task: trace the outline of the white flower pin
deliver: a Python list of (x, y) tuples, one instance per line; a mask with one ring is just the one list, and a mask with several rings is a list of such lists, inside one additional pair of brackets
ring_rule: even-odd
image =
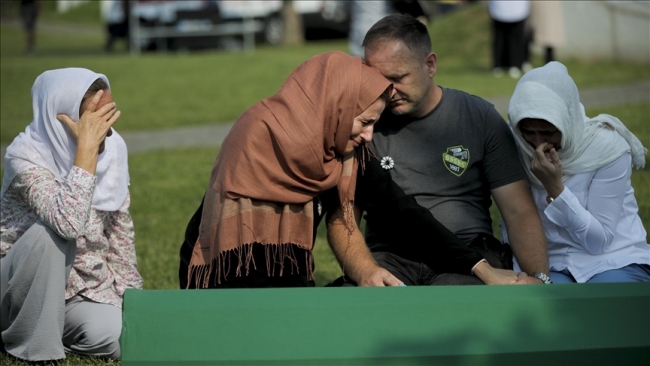
[(389, 156), (387, 156), (382, 158), (380, 163), (382, 168), (386, 170), (389, 170), (393, 168), (394, 166), (394, 160)]

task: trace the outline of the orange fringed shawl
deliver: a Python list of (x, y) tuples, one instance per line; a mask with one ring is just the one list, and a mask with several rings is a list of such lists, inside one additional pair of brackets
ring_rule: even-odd
[[(237, 277), (252, 264), (252, 243), (265, 244), (268, 275), (283, 275), (283, 269), (278, 273), (271, 273), (269, 262), (281, 263), (287, 255), (295, 264), (294, 245), (307, 250), (307, 269), (311, 272), (313, 237), (313, 215), (312, 198), (336, 185), (346, 218), (352, 224), (352, 205), (356, 181), (357, 161), (353, 153), (342, 156), (350, 137), (354, 118), (371, 105), (391, 85), (379, 72), (366, 66), (359, 58), (336, 51), (317, 55), (309, 59), (292, 72), (277, 93), (253, 105), (237, 120), (224, 142), (215, 162), (206, 194), (198, 241), (195, 245), (190, 263), (189, 276), (196, 281), (189, 285), (200, 288), (208, 287), (212, 272), (216, 270), (216, 281), (220, 282), (233, 269)], [(236, 263), (235, 268), (229, 268), (228, 263)], [(233, 262), (229, 257), (234, 255), (238, 259)]]

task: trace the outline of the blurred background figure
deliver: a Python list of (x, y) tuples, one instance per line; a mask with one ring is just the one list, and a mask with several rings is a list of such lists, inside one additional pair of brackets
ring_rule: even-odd
[(496, 77), (502, 77), (506, 68), (511, 78), (519, 78), (522, 73), (522, 67), (530, 68), (526, 58), (528, 43), (525, 36), (525, 24), (530, 12), (530, 1), (506, 1), (488, 0), (488, 7), (489, 13), (492, 20), (493, 28), (493, 75)]
[(378, 21), (391, 13), (391, 9), (389, 1), (385, 0), (370, 1), (360, 0), (353, 0), (351, 3), (350, 15), (351, 17), (350, 24), (349, 43), (350, 53), (355, 56), (363, 57), (364, 52), (361, 45), (368, 30)]
[(39, 9), (39, 5), (37, 0), (20, 0), (20, 13), (26, 35), (26, 54), (35, 54), (35, 34), (36, 22), (38, 17)]
[(120, 38), (125, 40), (128, 50), (129, 40), (129, 18), (130, 0), (105, 0), (101, 2), (101, 14), (106, 23), (107, 37), (105, 48), (106, 52), (111, 52), (113, 49), (115, 41)]
[(533, 40), (535, 44), (541, 46), (545, 64), (555, 60), (554, 48), (562, 46), (565, 42), (565, 36), (564, 21), (562, 9), (562, 5), (560, 1), (532, 1), (529, 21), (533, 32)]
[(432, 12), (428, 1), (414, 0), (390, 0), (394, 13), (405, 14), (410, 15), (422, 22), (423, 24), (427, 25), (431, 17)]
[(304, 33), (304, 27), (302, 22), (302, 18), (296, 10), (292, 0), (284, 0), (282, 8), (282, 17), (284, 25), (284, 29), (282, 33), (282, 43), (285, 45), (298, 46), (304, 44), (305, 40)]
[(439, 0), (435, 2), (436, 12), (436, 16), (446, 15), (446, 14), (450, 13), (458, 8), (466, 2), (465, 0)]
[(364, 53), (361, 45), (368, 30), (378, 21), (386, 16), (396, 13), (412, 15), (427, 26), (432, 14), (432, 10), (427, 1), (411, 0), (380, 0), (376, 1), (358, 0), (353, 0), (350, 5), (350, 22), (349, 43), (350, 53), (355, 56), (359, 56), (363, 58)]

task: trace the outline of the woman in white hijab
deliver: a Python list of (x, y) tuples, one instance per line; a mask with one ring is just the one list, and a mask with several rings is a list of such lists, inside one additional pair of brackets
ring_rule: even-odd
[(1, 194), (0, 249), (0, 331), (6, 351), (17, 358), (30, 361), (65, 359), (64, 351), (113, 358), (120, 358), (121, 309), (125, 288), (142, 288), (142, 279), (137, 271), (132, 220), (128, 210), (129, 206), (127, 151), (124, 141), (111, 127), (121, 115), (113, 101), (107, 77), (86, 69), (70, 68), (43, 72), (36, 80), (32, 88), (33, 120), (7, 149)]
[(535, 69), (524, 75), (517, 85), (509, 106), (509, 119), (545, 231), (548, 245), (551, 277), (555, 283), (614, 282), (650, 281), (650, 248), (646, 240), (646, 232), (638, 213), (638, 207), (631, 184), (632, 166), (643, 169), (647, 151), (636, 137), (615, 117), (603, 114), (593, 118), (586, 117), (576, 86), (564, 65), (558, 62), (550, 62), (546, 66)]

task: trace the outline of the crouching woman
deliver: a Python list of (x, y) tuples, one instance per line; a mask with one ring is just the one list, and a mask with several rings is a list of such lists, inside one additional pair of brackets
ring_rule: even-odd
[(65, 359), (65, 353), (120, 358), (119, 338), (122, 322), (121, 307), (125, 288), (142, 288), (142, 278), (138, 272), (134, 244), (134, 231), (129, 209), (127, 150), (124, 141), (111, 127), (120, 116), (112, 99), (108, 79), (87, 69), (70, 68), (46, 71), (37, 78), (32, 89), (33, 121), (7, 148), (1, 194), (0, 259), (0, 331), (6, 351), (17, 358), (30, 361)]

